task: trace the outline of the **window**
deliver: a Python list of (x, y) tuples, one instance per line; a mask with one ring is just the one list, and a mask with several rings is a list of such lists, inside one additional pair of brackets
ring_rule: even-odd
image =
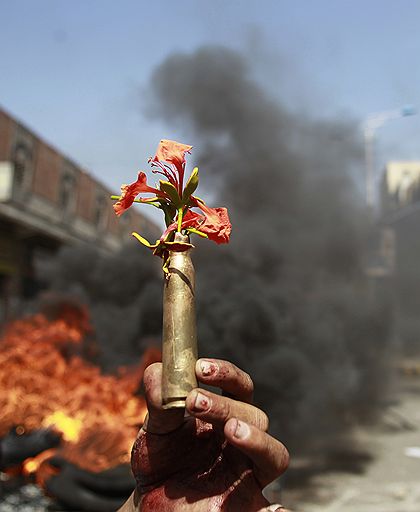
[(32, 157), (30, 149), (22, 142), (18, 142), (13, 151), (13, 156), (12, 156), (14, 167), (14, 190), (18, 191), (22, 190), (31, 161)]
[(71, 208), (74, 203), (74, 195), (76, 190), (75, 183), (75, 176), (67, 172), (62, 175), (60, 186), (59, 197), (59, 204), (61, 208), (62, 208), (64, 212), (70, 212)]
[(102, 229), (104, 227), (105, 223), (105, 216), (107, 209), (107, 200), (104, 196), (100, 195), (97, 195), (95, 203), (94, 214), (93, 220), (94, 224), (98, 229)]

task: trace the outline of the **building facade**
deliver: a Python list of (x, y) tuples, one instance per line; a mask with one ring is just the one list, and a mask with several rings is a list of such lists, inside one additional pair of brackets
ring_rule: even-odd
[(112, 208), (111, 191), (70, 159), (58, 151), (5, 111), (0, 108), (0, 286), (3, 298), (11, 295), (6, 291), (11, 285), (23, 295), (30, 294), (31, 283), (33, 276), (33, 260), (35, 251), (54, 251), (64, 244), (92, 244), (101, 251), (115, 251), (128, 241), (133, 230), (152, 236), (158, 233), (157, 227), (133, 208), (118, 219)]
[(419, 354), (420, 348), (420, 237), (420, 161), (395, 161), (387, 164), (384, 172), (381, 191), (382, 205), (382, 222), (388, 232), (392, 233), (394, 268), (392, 283), (396, 315), (396, 331), (406, 352)]
[(381, 185), (381, 206), (382, 210), (385, 215), (398, 211), (420, 201), (420, 161), (392, 161), (387, 163), (384, 172)]

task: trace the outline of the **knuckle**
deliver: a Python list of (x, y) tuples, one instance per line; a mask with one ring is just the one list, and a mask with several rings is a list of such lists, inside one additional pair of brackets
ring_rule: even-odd
[(210, 419), (218, 423), (226, 423), (230, 418), (232, 414), (232, 407), (230, 399), (219, 395), (215, 395), (217, 396), (212, 397), (210, 409), (207, 412)]
[(265, 432), (267, 432), (269, 428), (269, 419), (268, 415), (264, 412), (258, 409), (257, 408), (257, 412), (256, 425), (259, 429)]
[(287, 471), (285, 470), (289, 467), (290, 461), (290, 456), (289, 452), (285, 446), (283, 446), (283, 471)]
[(230, 419), (232, 410), (231, 403), (229, 399), (225, 398), (220, 400), (219, 413), (219, 417), (221, 421), (226, 422)]
[(286, 447), (282, 444), (277, 458), (276, 461), (277, 462), (276, 467), (278, 475), (280, 475), (286, 471), (289, 465), (290, 461), (290, 456), (288, 451)]
[(243, 373), (243, 385), (245, 389), (248, 393), (253, 394), (254, 390), (254, 385), (253, 381), (251, 377), (248, 373), (244, 372)]

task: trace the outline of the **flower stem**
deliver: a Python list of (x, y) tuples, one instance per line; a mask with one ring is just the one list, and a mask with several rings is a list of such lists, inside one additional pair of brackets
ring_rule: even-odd
[(182, 207), (178, 209), (177, 229), (178, 232), (181, 232), (182, 221), (183, 217), (183, 209)]
[(188, 228), (185, 230), (189, 233), (193, 233), (198, 235), (204, 238), (208, 238), (208, 235), (205, 233), (198, 230), (194, 228)]
[[(149, 204), (156, 207), (156, 208), (160, 209), (160, 204), (155, 202), (155, 201), (159, 199), (156, 197), (157, 198), (152, 197), (154, 198), (140, 199), (134, 199), (134, 201), (133, 202), (141, 204)], [(121, 196), (113, 195), (111, 195), (111, 200), (117, 200), (117, 201), (121, 199)]]

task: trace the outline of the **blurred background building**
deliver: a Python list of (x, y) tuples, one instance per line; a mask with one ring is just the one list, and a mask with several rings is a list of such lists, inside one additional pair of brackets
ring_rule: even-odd
[(418, 312), (420, 307), (420, 300), (418, 292), (420, 284), (419, 264), (420, 260), (420, 160), (412, 161), (391, 161), (386, 164), (382, 179), (380, 192), (382, 220), (385, 227), (384, 231), (388, 233), (388, 240), (389, 254), (391, 254), (394, 268), (392, 282), (394, 293), (396, 321), (396, 330), (399, 340), (408, 352), (418, 346), (420, 323)]
[(393, 161), (387, 163), (383, 175), (381, 186), (381, 204), (384, 214), (388, 215), (414, 205), (420, 201), (420, 161)]
[(157, 229), (152, 222), (133, 209), (120, 219), (115, 216), (110, 198), (111, 191), (70, 159), (58, 151), (5, 111), (0, 109), (0, 285), (2, 301), (0, 320), (7, 317), (12, 303), (20, 298), (31, 299), (42, 285), (37, 279), (34, 269), (35, 258), (49, 258), (63, 245), (90, 244), (105, 252), (117, 251), (127, 240), (133, 228), (144, 233), (156, 233)]

